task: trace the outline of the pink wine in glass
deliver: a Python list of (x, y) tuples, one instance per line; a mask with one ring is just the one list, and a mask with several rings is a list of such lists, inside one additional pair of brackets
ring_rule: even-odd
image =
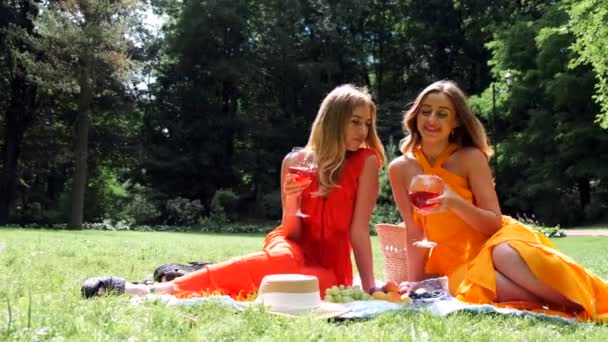
[(441, 194), (427, 191), (417, 191), (409, 194), (410, 200), (415, 207), (422, 211), (437, 207), (439, 206), (439, 203), (427, 203), (428, 200), (438, 197)]
[(300, 176), (295, 179), (297, 182), (304, 182), (308, 181), (314, 177), (316, 173), (316, 169), (309, 168), (296, 166), (291, 166), (293, 167), (289, 167), (289, 173), (293, 173), (299, 175), (297, 176)]
[(414, 246), (424, 248), (431, 248), (436, 247), (437, 243), (427, 240), (427, 234), (426, 219), (430, 209), (441, 206), (439, 203), (428, 203), (429, 200), (439, 197), (444, 192), (444, 184), (441, 178), (434, 175), (423, 174), (419, 174), (412, 177), (408, 190), (410, 201), (422, 217), (421, 227), (423, 231), (424, 236), (423, 240), (417, 241), (413, 243)]

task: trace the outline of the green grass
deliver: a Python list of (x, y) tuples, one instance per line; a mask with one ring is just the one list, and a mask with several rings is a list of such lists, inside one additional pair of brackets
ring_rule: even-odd
[[(263, 239), (262, 235), (225, 235), (151, 232), (63, 231), (0, 229), (0, 340), (109, 341), (241, 340), (252, 341), (265, 340), (300, 341), (319, 340), (352, 341), (466, 340), (477, 341), (589, 340), (602, 341), (608, 340), (608, 325), (584, 323), (571, 325), (537, 319), (461, 313), (441, 318), (422, 313), (399, 312), (382, 315), (373, 319), (338, 323), (306, 317), (293, 319), (271, 315), (257, 309), (251, 309), (238, 313), (217, 303), (188, 307), (148, 303), (140, 305), (129, 304), (129, 296), (108, 297), (87, 301), (80, 297), (79, 288), (84, 279), (97, 275), (117, 275), (133, 280), (145, 279), (157, 265), (168, 262), (184, 262), (198, 260), (223, 260), (229, 257), (260, 249)], [(554, 240), (558, 248), (601, 276), (608, 277), (608, 256), (604, 252), (608, 237), (570, 237)], [(375, 269), (378, 278), (382, 277), (382, 261), (378, 241), (374, 237)]]

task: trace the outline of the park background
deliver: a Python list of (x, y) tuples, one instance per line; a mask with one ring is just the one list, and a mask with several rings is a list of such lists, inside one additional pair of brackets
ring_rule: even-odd
[[(321, 99), (338, 84), (351, 83), (369, 88), (378, 106), (378, 129), (390, 160), (398, 155), (403, 110), (426, 85), (440, 79), (454, 79), (469, 95), (473, 110), (487, 127), (495, 153), (491, 161), (503, 212), (539, 226), (572, 226), (605, 224), (608, 219), (608, 55), (604, 54), (608, 43), (608, 2), (595, 0), (562, 1), (406, 0), (188, 0), (131, 0), (67, 1), (1, 0), (0, 5), (0, 225), (32, 227), (260, 232), (273, 227), (280, 217), (279, 171), (282, 158), (293, 146), (304, 145)], [(381, 192), (371, 223), (399, 221), (384, 168), (381, 174)]]

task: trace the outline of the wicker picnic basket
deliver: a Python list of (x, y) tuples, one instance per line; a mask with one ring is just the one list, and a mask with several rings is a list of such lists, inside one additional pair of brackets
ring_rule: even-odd
[(376, 224), (375, 227), (377, 233), (380, 241), (384, 260), (384, 265), (383, 269), (386, 282), (387, 281), (392, 280), (398, 283), (400, 283), (407, 280), (407, 235), (405, 226), (403, 224), (399, 225), (391, 224)]

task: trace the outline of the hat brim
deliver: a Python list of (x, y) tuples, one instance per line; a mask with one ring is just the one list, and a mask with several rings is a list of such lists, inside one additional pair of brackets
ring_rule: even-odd
[(248, 302), (248, 306), (263, 306), (267, 312), (276, 315), (291, 317), (297, 317), (310, 315), (319, 318), (332, 318), (337, 317), (346, 313), (351, 310), (340, 304), (322, 301), (320, 305), (314, 309), (308, 310), (295, 310), (283, 309), (279, 310), (275, 309), (273, 310), (270, 306), (264, 305), (258, 302)]

